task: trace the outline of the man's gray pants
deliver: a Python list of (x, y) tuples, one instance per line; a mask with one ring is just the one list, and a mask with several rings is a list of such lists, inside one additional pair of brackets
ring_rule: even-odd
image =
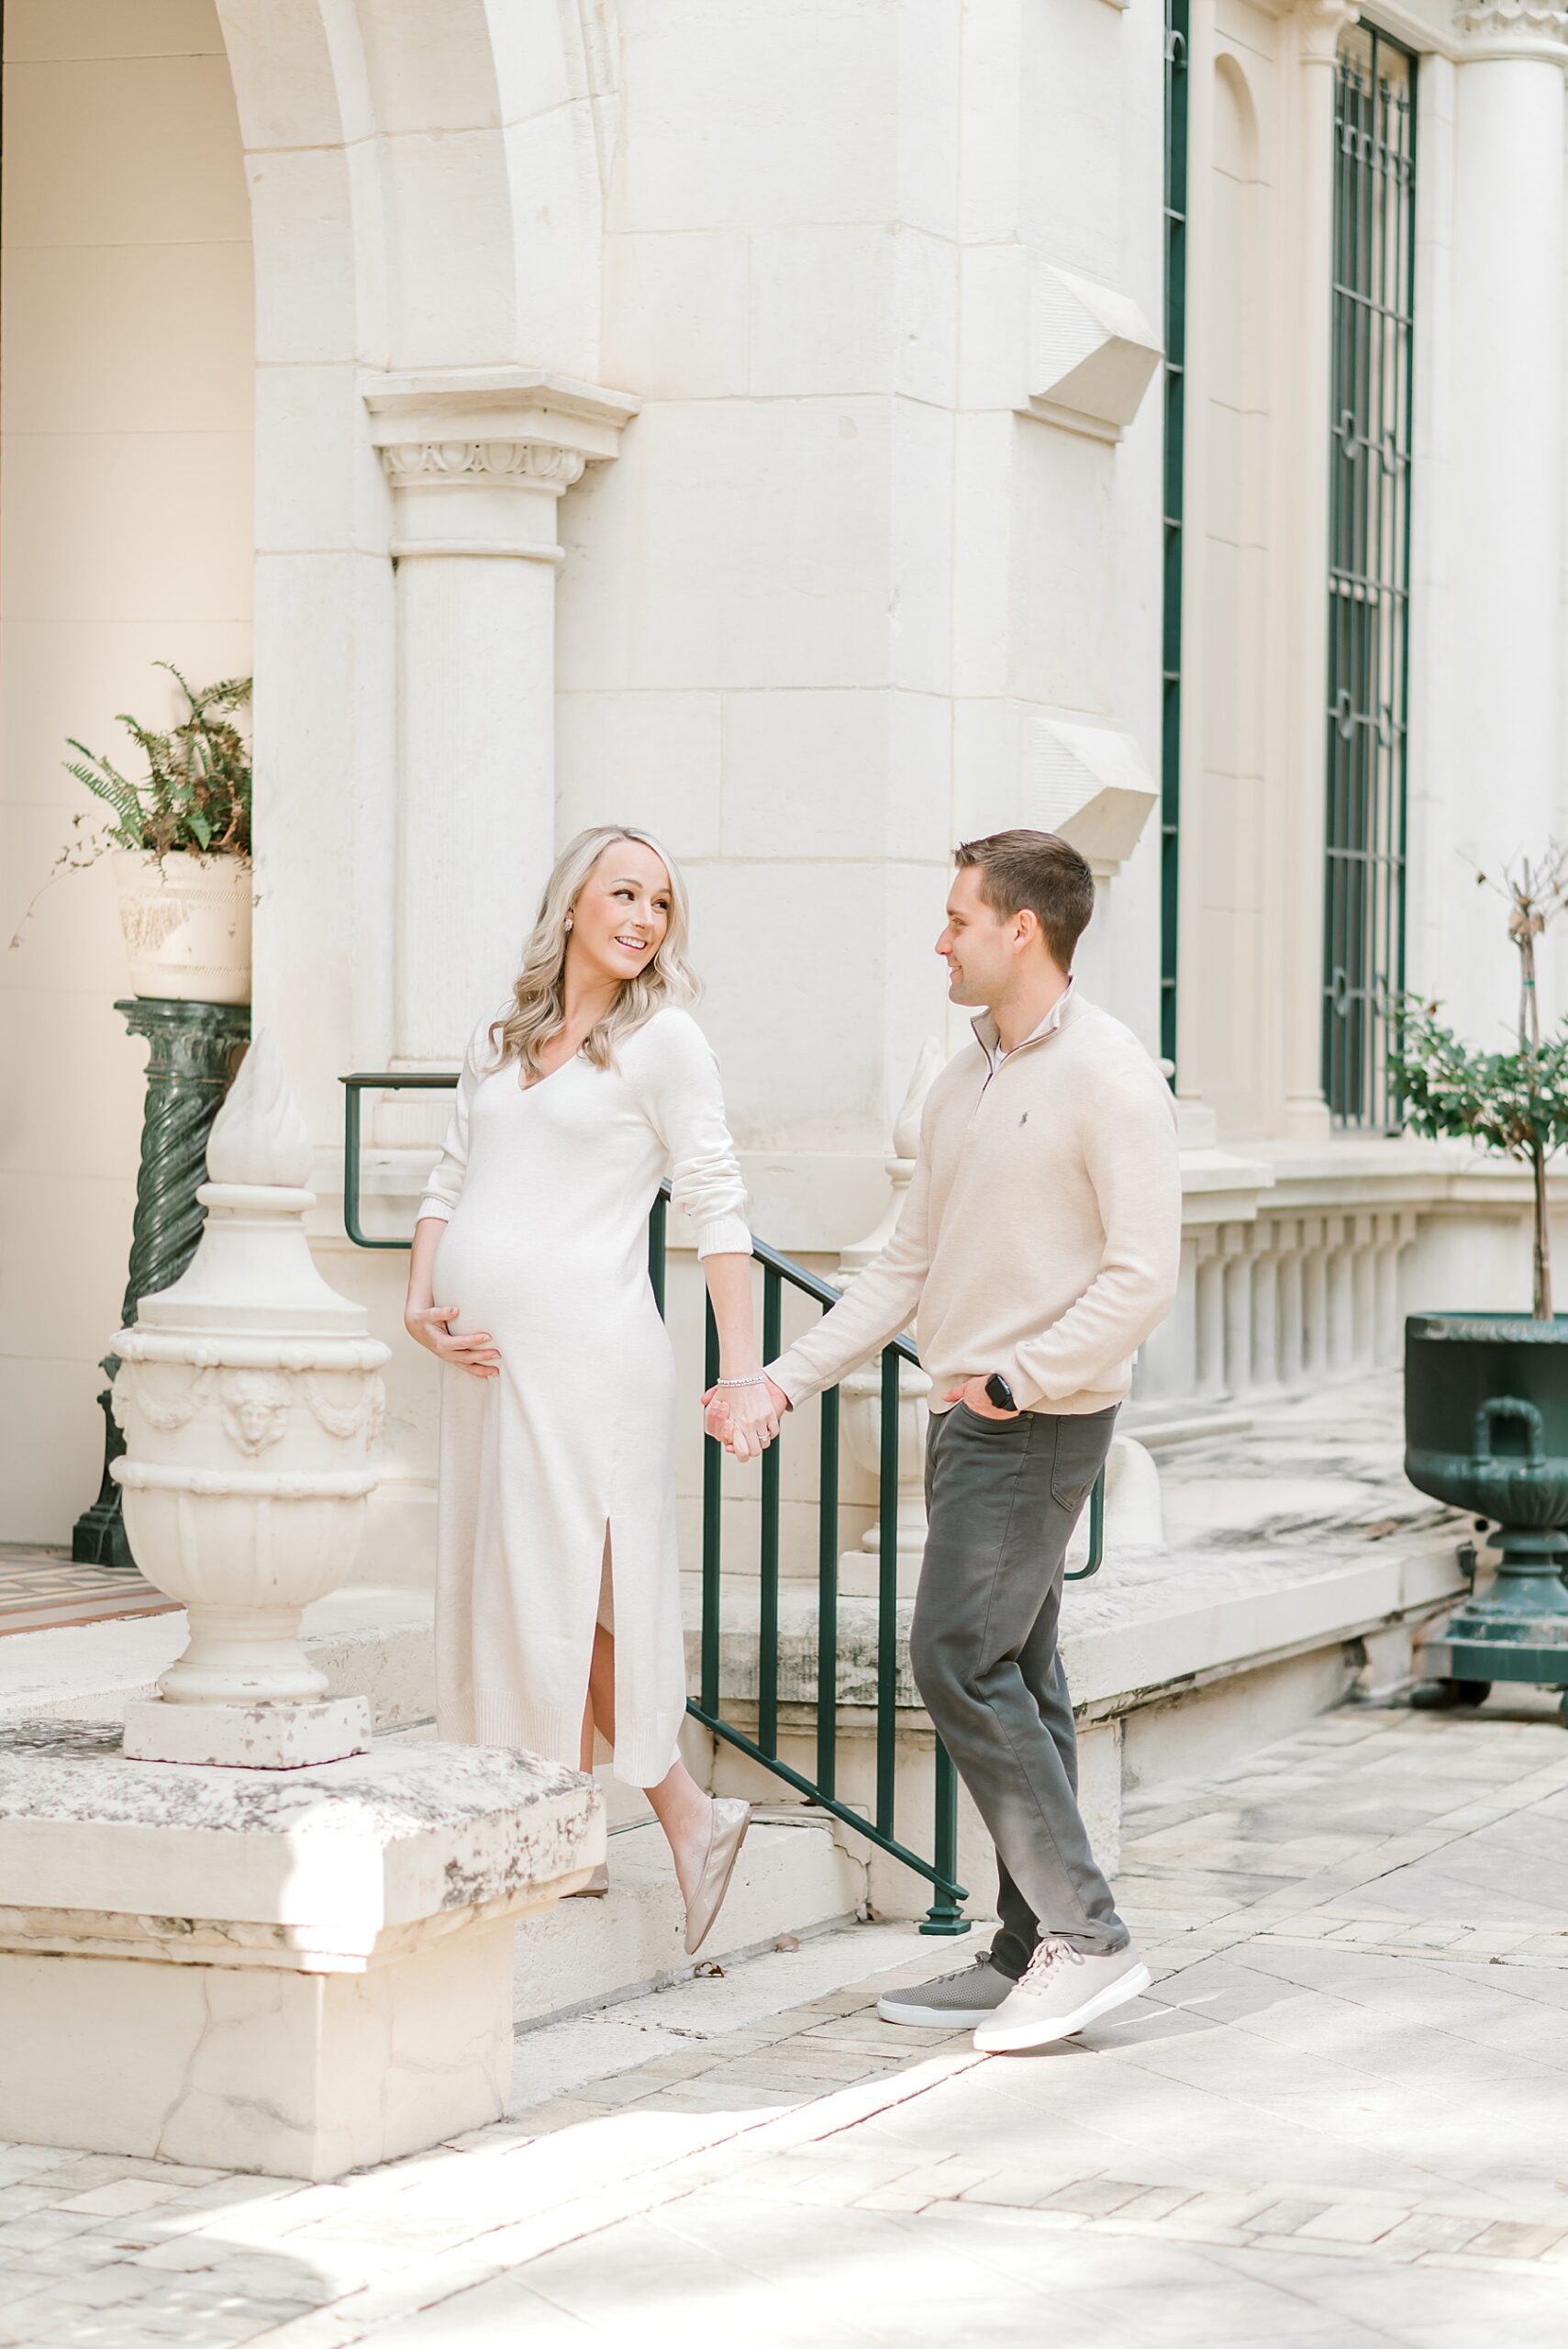
[(1024, 1971), (1040, 1932), (1088, 1954), (1104, 1954), (1125, 1947), (1129, 1939), (1091, 1849), (1076, 1800), (1077, 1764), (1073, 1712), (1057, 1645), (1065, 1554), (1069, 1538), (1108, 1451), (1117, 1410), (1073, 1417), (1027, 1412), (1010, 1419), (986, 1420), (962, 1404), (930, 1419), (926, 1471), (929, 1529), (911, 1631), (911, 1664), (920, 1696), (995, 1844), (999, 1864), (1001, 1927), (990, 1953), (996, 1968), (1015, 1979)]

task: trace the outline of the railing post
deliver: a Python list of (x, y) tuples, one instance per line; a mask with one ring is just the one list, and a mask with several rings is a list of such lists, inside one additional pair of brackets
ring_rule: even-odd
[(839, 1553), (838, 1547), (840, 1437), (840, 1391), (837, 1385), (824, 1391), (820, 1399), (820, 1427), (817, 1730), (817, 1777), (821, 1790), (830, 1798), (836, 1789), (838, 1595)]
[(897, 1508), (900, 1366), (897, 1350), (891, 1345), (884, 1349), (881, 1359), (880, 1528), (875, 1809), (879, 1832), (891, 1837), (894, 1824), (896, 1759), (897, 1630)]
[[(708, 1715), (717, 1714), (719, 1694), (722, 1444), (705, 1431), (703, 1475), (701, 1682), (702, 1706)], [(710, 1298), (706, 1306), (705, 1391), (716, 1382), (719, 1370), (718, 1334)]]
[[(765, 1753), (776, 1758), (778, 1728), (780, 1452), (776, 1442), (762, 1453), (761, 1475), (761, 1510), (758, 1695), (758, 1741)], [(763, 1268), (762, 1360), (775, 1361), (782, 1346), (782, 1281), (775, 1267)]]
[(666, 1252), (667, 1200), (662, 1187), (656, 1197), (650, 1213), (648, 1235), (648, 1253), (650, 1283), (661, 1318), (664, 1318), (666, 1300)]
[(1083, 1567), (1064, 1574), (1064, 1581), (1090, 1578), (1101, 1569), (1104, 1559), (1105, 1510), (1106, 1470), (1103, 1465), (1091, 1489), (1088, 1504), (1089, 1513), (1089, 1550), (1087, 1561)]
[(956, 1879), (958, 1831), (958, 1783), (956, 1770), (940, 1737), (935, 1742), (933, 1861), (938, 1875), (946, 1881), (938, 1887), (937, 1896), (917, 1931), (929, 1935), (958, 1936), (970, 1929), (951, 1887)]

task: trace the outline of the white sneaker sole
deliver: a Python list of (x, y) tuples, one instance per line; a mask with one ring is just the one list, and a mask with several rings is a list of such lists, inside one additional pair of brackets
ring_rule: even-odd
[(997, 2006), (983, 2008), (921, 2008), (901, 2001), (895, 2003), (888, 1997), (878, 2000), (877, 2016), (884, 2022), (916, 2027), (957, 2030), (983, 2025), (998, 2012)]
[(978, 2050), (988, 2053), (1007, 2052), (1040, 2046), (1075, 2033), (1104, 2014), (1139, 1996), (1151, 1986), (1149, 1968), (1140, 1964), (1067, 2015), (1029, 2022), (984, 2024), (975, 2030), (973, 2043)]

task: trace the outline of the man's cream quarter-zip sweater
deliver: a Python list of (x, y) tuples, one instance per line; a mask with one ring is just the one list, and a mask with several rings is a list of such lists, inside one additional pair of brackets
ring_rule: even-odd
[(812, 1397), (874, 1353), (916, 1317), (917, 1352), (933, 1382), (930, 1408), (945, 1409), (945, 1388), (973, 1375), (1001, 1372), (1022, 1408), (1071, 1415), (1106, 1409), (1128, 1394), (1134, 1353), (1168, 1311), (1176, 1292), (1181, 1235), (1181, 1198), (1173, 1099), (1158, 1066), (1128, 1028), (1082, 997), (1074, 985), (1032, 1036), (993, 1066), (995, 1031), (987, 1016), (974, 1022), (976, 1036), (940, 1074), (925, 1103), (917, 1167), (894, 1236), (827, 1316), (770, 1366), (770, 1375), (795, 1404)]

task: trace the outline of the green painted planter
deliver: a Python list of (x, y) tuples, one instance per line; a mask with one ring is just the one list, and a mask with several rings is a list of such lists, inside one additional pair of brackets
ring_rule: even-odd
[[(1500, 1566), (1491, 1588), (1460, 1607), (1439, 1639), (1421, 1646), (1422, 1666), (1435, 1676), (1412, 1699), (1425, 1707), (1480, 1702), (1497, 1680), (1568, 1688), (1568, 1315), (1543, 1323), (1522, 1314), (1412, 1315), (1406, 1331), (1406, 1474), (1418, 1489), (1495, 1524)], [(1568, 1696), (1560, 1709), (1568, 1722)]]

